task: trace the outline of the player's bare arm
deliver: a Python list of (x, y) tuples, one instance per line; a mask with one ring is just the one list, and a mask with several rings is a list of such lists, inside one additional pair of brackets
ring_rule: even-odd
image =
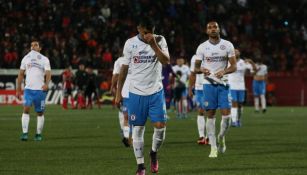
[(189, 95), (192, 99), (193, 95), (193, 94), (192, 90), (195, 84), (196, 78), (196, 74), (195, 73), (191, 71), (191, 73), (189, 79)]
[(170, 60), (169, 56), (168, 56), (164, 53), (162, 51), (158, 45), (154, 36), (152, 33), (148, 33), (144, 35), (144, 40), (149, 44), (156, 54), (157, 58), (163, 65), (168, 64), (169, 64)]
[(236, 71), (237, 70), (236, 61), (236, 57), (234, 56), (232, 57), (230, 57), (229, 60), (230, 66), (227, 68), (216, 73), (215, 72), (215, 76), (218, 78), (221, 78), (226, 74), (232, 73)]
[(121, 70), (120, 68), (120, 73), (118, 79), (116, 94), (115, 100), (115, 104), (119, 104), (121, 102), (122, 98), (121, 92), (125, 81), (128, 73), (128, 70), (129, 66), (127, 65), (122, 65)]
[(115, 95), (116, 95), (116, 89), (119, 76), (119, 74), (113, 74), (111, 82), (111, 88), (110, 89), (112, 94)]
[(42, 87), (43, 92), (44, 91), (47, 91), (48, 90), (48, 86), (51, 79), (51, 72), (52, 71), (49, 70), (45, 71), (45, 83)]
[(21, 98), (21, 84), (24, 78), (25, 70), (20, 69), (17, 80), (16, 96), (20, 101)]

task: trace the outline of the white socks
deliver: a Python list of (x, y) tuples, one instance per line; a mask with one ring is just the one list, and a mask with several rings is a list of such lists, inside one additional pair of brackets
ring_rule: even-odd
[(44, 115), (40, 116), (38, 116), (37, 119), (37, 134), (41, 134), (43, 129), (44, 123)]
[(27, 114), (23, 113), (22, 116), (21, 121), (22, 119), (22, 129), (23, 133), (28, 133), (28, 130), (30, 118), (29, 114)]
[(254, 102), (255, 110), (258, 111), (259, 111), (259, 98), (258, 97), (254, 97)]
[[(30, 120), (30, 115), (28, 114), (23, 113), (22, 116), (21, 121), (22, 119), (22, 129), (23, 133), (28, 133), (29, 124)], [(41, 134), (43, 129), (44, 123), (44, 115), (40, 116), (38, 116), (37, 119), (37, 134)]]
[(154, 132), (152, 140), (152, 151), (157, 152), (158, 150), (161, 146), (165, 138), (165, 132), (166, 128), (165, 127), (163, 128), (159, 128), (161, 129), (155, 128), (154, 127)]
[(224, 137), (226, 133), (230, 126), (230, 123), (231, 115), (222, 115), (222, 118), (221, 123), (219, 136), (222, 137)]
[(231, 110), (231, 114), (232, 122), (237, 122), (238, 118), (238, 108), (234, 107), (232, 107)]
[(217, 148), (216, 142), (215, 127), (215, 118), (208, 118), (206, 124), (207, 130), (207, 134), (209, 138), (209, 141), (211, 145), (211, 148)]
[(123, 112), (119, 111), (118, 114), (120, 127), (123, 132), (124, 129), (124, 116)]
[(260, 95), (260, 97), (262, 109), (266, 109), (266, 102), (265, 95)]
[(132, 136), (133, 140), (133, 145), (134, 153), (136, 158), (137, 164), (143, 164), (144, 162), (144, 150), (143, 152), (144, 144), (144, 136), (145, 126), (133, 126)]
[(183, 114), (187, 114), (188, 110), (188, 106), (187, 99), (183, 99), (182, 101), (182, 105), (183, 109), (182, 112)]
[(128, 126), (124, 126), (123, 133), (123, 134), (125, 138), (129, 138), (130, 127)]
[(198, 115), (197, 118), (197, 124), (199, 136), (201, 139), (201, 137), (205, 137), (205, 127), (206, 123), (205, 125), (205, 120), (204, 116)]

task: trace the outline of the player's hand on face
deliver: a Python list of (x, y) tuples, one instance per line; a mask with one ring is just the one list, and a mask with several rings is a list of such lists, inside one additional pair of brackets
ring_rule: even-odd
[(42, 87), (43, 92), (44, 91), (47, 91), (48, 89), (48, 85), (44, 84)]
[(209, 70), (205, 68), (201, 68), (201, 70), (204, 74), (205, 76), (209, 76), (211, 74)]
[(225, 73), (225, 72), (226, 71), (222, 70), (216, 73), (215, 74), (216, 77), (218, 78), (222, 78)]
[(144, 35), (144, 40), (150, 45), (152, 45), (156, 42), (155, 39), (154, 35), (152, 33), (148, 33)]

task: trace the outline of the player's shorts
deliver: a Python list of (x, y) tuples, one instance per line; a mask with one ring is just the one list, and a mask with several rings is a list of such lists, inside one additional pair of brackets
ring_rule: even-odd
[(65, 88), (64, 87), (63, 92), (64, 97), (66, 97), (70, 95), (72, 95), (72, 88)]
[(245, 100), (245, 90), (230, 90), (231, 98), (232, 101), (237, 102), (243, 103)]
[(23, 105), (26, 106), (27, 106), (31, 107), (33, 103), (34, 105), (36, 113), (37, 112), (44, 112), (45, 108), (45, 101), (47, 93), (46, 91), (39, 90), (35, 90), (25, 89), (24, 92), (24, 101)]
[(208, 84), (204, 84), (204, 106), (205, 110), (214, 109), (230, 109), (231, 107), (231, 101), (229, 91), (229, 87), (228, 85), (226, 86), (218, 84), (216, 85)]
[(165, 102), (163, 90), (160, 91), (151, 95), (145, 96), (139, 95), (129, 92), (128, 115), (129, 120), (129, 124), (135, 126), (144, 126), (147, 120), (147, 116), (148, 118), (149, 116), (152, 123), (159, 122), (166, 122), (167, 119)]
[(129, 98), (123, 98), (122, 102), (121, 111), (124, 112), (128, 112), (128, 106)]
[(198, 108), (200, 109), (204, 109), (204, 95), (203, 90), (195, 90), (196, 102)]
[(186, 87), (182, 92), (181, 97), (182, 97), (186, 98), (188, 95), (188, 89)]
[(263, 80), (259, 81), (257, 80), (253, 80), (253, 92), (254, 96), (264, 95), (266, 92), (266, 82)]

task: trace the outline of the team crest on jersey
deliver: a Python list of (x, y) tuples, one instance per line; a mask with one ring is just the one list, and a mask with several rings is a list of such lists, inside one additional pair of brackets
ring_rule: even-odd
[(221, 50), (225, 50), (226, 48), (226, 46), (225, 45), (221, 45), (220, 48)]
[(137, 48), (137, 45), (132, 45), (132, 48)]
[(136, 117), (133, 113), (130, 117), (131, 121), (135, 121), (136, 119)]

